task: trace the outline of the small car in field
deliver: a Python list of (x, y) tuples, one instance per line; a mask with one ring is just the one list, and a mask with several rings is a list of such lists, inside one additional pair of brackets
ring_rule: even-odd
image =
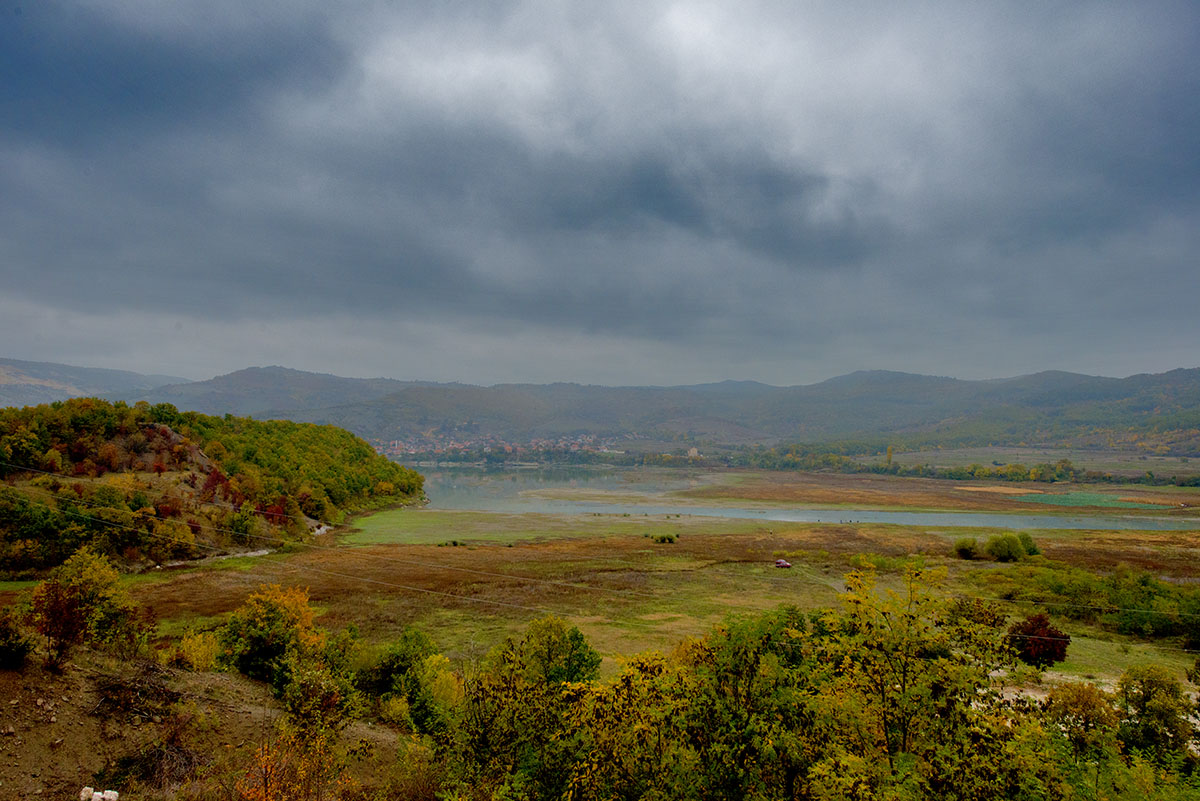
[(791, 563), (783, 559), (777, 559), (773, 565), (777, 568), (790, 568), (792, 567)]

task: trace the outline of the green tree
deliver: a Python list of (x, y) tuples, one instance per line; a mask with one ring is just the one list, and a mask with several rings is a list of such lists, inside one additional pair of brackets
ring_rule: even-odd
[(438, 684), (444, 675), (435, 667), (437, 652), (432, 640), (423, 632), (411, 626), (404, 628), (395, 642), (388, 646), (376, 662), (358, 674), (357, 683), (364, 693), (378, 701), (381, 707), (387, 706), (395, 699), (403, 701), (401, 709), (407, 710), (408, 719), (416, 730), (442, 740), (449, 734), (452, 713), (443, 694), (438, 692)]
[(1043, 731), (1006, 707), (997, 684), (1013, 662), (993, 615), (930, 595), (927, 584), (938, 579), (911, 568), (897, 591), (877, 592), (873, 574), (853, 573), (846, 577), (848, 591), (843, 597), (844, 613), (824, 619), (829, 635), (821, 639), (820, 658), (833, 672), (819, 694), (824, 719), (829, 720), (828, 749), (810, 771), (808, 790), (814, 797), (981, 799), (1058, 798), (1065, 792), (1053, 762), (1044, 760), (1048, 744)]
[(564, 797), (573, 801), (599, 801), (603, 799), (702, 799), (703, 785), (697, 780), (702, 767), (699, 754), (689, 744), (688, 719), (694, 696), (686, 671), (662, 654), (652, 653), (634, 657), (614, 681), (589, 685), (571, 705), (567, 726), (581, 738), (576, 757), (570, 765)]
[(20, 617), (11, 609), (2, 609), (0, 613), (0, 670), (18, 670), (22, 668), (28, 655), (33, 649), (33, 643), (27, 638), (22, 630)]
[(320, 652), (326, 641), (326, 634), (315, 626), (307, 591), (296, 587), (285, 588), (276, 584), (263, 586), (249, 596), (244, 604), (233, 612), (220, 632), (224, 661), (251, 678), (271, 682), (278, 692), (288, 685), (288, 657), (294, 654), (305, 656)]
[(823, 711), (813, 699), (823, 693), (829, 677), (826, 665), (819, 660), (808, 620), (797, 608), (785, 608), (721, 625), (702, 640), (680, 649), (678, 658), (687, 669), (682, 706), (688, 743), (695, 754), (697, 783), (703, 798), (734, 799), (757, 797), (794, 797), (801, 787), (803, 778), (828, 740)]
[(526, 678), (533, 683), (543, 682), (548, 683), (590, 681), (598, 675), (601, 659), (598, 653), (589, 645), (581, 632), (561, 619), (551, 616), (536, 620), (530, 623), (522, 640), (517, 647), (522, 661), (526, 667)]
[(1118, 729), (1120, 718), (1112, 698), (1094, 685), (1089, 683), (1069, 682), (1050, 688), (1043, 706), (1045, 718), (1052, 728), (1060, 733), (1069, 744), (1076, 769), (1091, 763), (1093, 769), (1091, 790), (1094, 797), (1099, 797), (1102, 766), (1116, 755)]
[(985, 551), (995, 560), (1001, 562), (1019, 561), (1027, 555), (1026, 549), (1018, 537), (1012, 534), (1000, 534), (990, 538), (985, 546)]
[(579, 751), (579, 736), (567, 724), (568, 712), (583, 689), (582, 683), (596, 677), (600, 659), (577, 629), (554, 617), (532, 621), (521, 640), (508, 639), (488, 656), (483, 672), (467, 681), (458, 734), (462, 770), (473, 784), (498, 790), (513, 779), (537, 798), (560, 798), (566, 790), (569, 768)]
[(1190, 718), (1194, 707), (1184, 693), (1182, 683), (1163, 666), (1151, 664), (1131, 667), (1119, 679), (1117, 691), (1121, 714), (1119, 738), (1127, 750), (1143, 753), (1155, 761), (1164, 761), (1172, 757), (1186, 754), (1197, 733)]
[(34, 589), (32, 601), (32, 619), (36, 630), (46, 638), (48, 646), (48, 666), (59, 669), (72, 648), (83, 642), (107, 643), (117, 641), (133, 624), (133, 605), (119, 586), (119, 574), (107, 560), (84, 546)]

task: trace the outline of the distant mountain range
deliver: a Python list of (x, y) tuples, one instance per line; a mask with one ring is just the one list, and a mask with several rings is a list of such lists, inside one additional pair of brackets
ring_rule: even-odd
[(145, 375), (133, 372), (0, 358), (0, 407), (34, 405), (74, 397), (89, 396), (123, 398), (168, 384), (187, 383), (187, 379), (164, 375)]
[(1137, 446), (1180, 455), (1200, 454), (1200, 368), (1116, 379), (1061, 372), (1045, 372), (1013, 378), (971, 381), (887, 371), (856, 372), (811, 385), (782, 387), (744, 381), (669, 387), (609, 387), (572, 384), (480, 386), (347, 378), (276, 367), (250, 368), (204, 381), (191, 382), (113, 371), (0, 360), (0, 402), (11, 405), (42, 402), (81, 393), (129, 401), (170, 402), (182, 410), (337, 424), (373, 441), (468, 441), (491, 437), (513, 442), (586, 434), (621, 441), (689, 438), (696, 442), (730, 446), (787, 442), (828, 443), (867, 448), (892, 443), (907, 446), (1012, 445)]

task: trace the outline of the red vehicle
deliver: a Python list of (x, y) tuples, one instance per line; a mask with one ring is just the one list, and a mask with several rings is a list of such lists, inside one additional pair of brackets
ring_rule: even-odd
[(774, 566), (778, 568), (790, 568), (792, 567), (791, 563), (783, 559), (777, 559)]

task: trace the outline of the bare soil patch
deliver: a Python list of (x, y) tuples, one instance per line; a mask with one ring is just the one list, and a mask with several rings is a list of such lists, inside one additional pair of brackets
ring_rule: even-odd
[[(727, 501), (744, 500), (818, 506), (845, 506), (875, 508), (910, 508), (973, 511), (1047, 511), (1047, 507), (1019, 500), (1019, 496), (1034, 494), (1051, 495), (1084, 489), (1101, 493), (1112, 492), (1103, 485), (1054, 484), (1052, 489), (1043, 483), (1025, 482), (1000, 485), (913, 477), (868, 474), (782, 473), (725, 473), (713, 484), (672, 493), (677, 497)], [(1200, 490), (1147, 487), (1121, 487), (1119, 492), (1133, 502), (1166, 504), (1165, 513), (1192, 513), (1200, 503)], [(1103, 507), (1105, 514), (1123, 513), (1118, 509)], [(1058, 508), (1094, 508), (1086, 506)]]
[(993, 486), (995, 485), (981, 486), (976, 485), (964, 486), (959, 486), (954, 487), (955, 490), (970, 492), (982, 492), (999, 494), (1004, 495), (1015, 495), (1040, 494), (1044, 490), (1036, 489), (1030, 489), (1022, 487), (1006, 486)]

